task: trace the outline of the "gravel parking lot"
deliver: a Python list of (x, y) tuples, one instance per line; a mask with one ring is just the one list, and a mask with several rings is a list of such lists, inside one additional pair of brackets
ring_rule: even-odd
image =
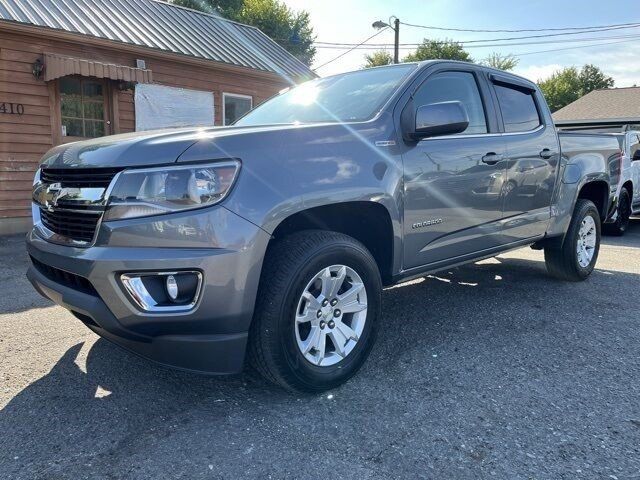
[(569, 478), (628, 479), (640, 475), (640, 220), (623, 239), (605, 237), (596, 271), (588, 281), (576, 285), (555, 281), (546, 276), (542, 253), (525, 249), (386, 290), (379, 341), (363, 371), (341, 389), (319, 396), (292, 396), (250, 374), (227, 378), (204, 377), (163, 369), (101, 340), (65, 311), (39, 297), (24, 278), (27, 261), (22, 237), (0, 238), (1, 286), (0, 309), (0, 479), (159, 478), (305, 478), (562, 479)]

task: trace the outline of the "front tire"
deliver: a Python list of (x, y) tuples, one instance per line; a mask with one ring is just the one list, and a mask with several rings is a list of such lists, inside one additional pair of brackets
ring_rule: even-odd
[(604, 224), (604, 232), (609, 235), (622, 236), (628, 228), (630, 222), (631, 210), (631, 198), (627, 188), (622, 188), (618, 204), (618, 209), (616, 221), (610, 224)]
[(547, 245), (544, 250), (546, 267), (550, 275), (565, 281), (583, 281), (590, 275), (595, 266), (599, 252), (601, 235), (601, 222), (599, 213), (594, 203), (585, 199), (578, 199), (572, 217), (567, 233), (561, 245)]
[(341, 233), (310, 230), (296, 233), (277, 241), (269, 250), (265, 260), (249, 342), (249, 360), (252, 366), (266, 378), (290, 391), (319, 392), (334, 388), (345, 382), (359, 370), (368, 356), (376, 338), (380, 312), (382, 285), (378, 268), (369, 251), (358, 241)]

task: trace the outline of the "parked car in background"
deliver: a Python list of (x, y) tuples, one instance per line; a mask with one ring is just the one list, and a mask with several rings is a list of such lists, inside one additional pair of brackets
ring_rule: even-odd
[(621, 165), (621, 173), (617, 191), (617, 207), (609, 222), (605, 224), (605, 232), (617, 235), (622, 235), (627, 230), (629, 223), (629, 216), (636, 214), (640, 214), (640, 131), (628, 131), (620, 134), (613, 134), (618, 140), (623, 153)]
[(605, 222), (603, 226), (603, 232), (607, 234), (622, 236), (628, 228), (631, 216), (640, 214), (640, 131), (630, 130), (618, 133), (611, 133), (611, 129), (605, 128), (601, 132), (596, 129), (583, 129), (571, 127), (562, 131), (566, 132), (581, 133), (587, 135), (607, 135), (615, 138), (618, 142), (622, 155), (619, 159), (612, 159), (609, 165), (610, 175), (612, 179), (612, 202)]
[(33, 264), (27, 275), (38, 292), (68, 309), (95, 333), (162, 364), (207, 373), (237, 373), (247, 358), (268, 379), (290, 390), (320, 391), (336, 387), (356, 373), (370, 353), (380, 326), (382, 287), (526, 246), (543, 249), (548, 272), (560, 280), (583, 281), (592, 273), (599, 253), (601, 222), (606, 219), (612, 196), (610, 165), (621, 162), (618, 141), (610, 136), (557, 133), (543, 95), (534, 83), (512, 74), (465, 62), (433, 61), (368, 69), (314, 80), (289, 90), (257, 107), (230, 127), (161, 131), (116, 136), (57, 147), (45, 155), (35, 179), (33, 195), (33, 229), (26, 241)]

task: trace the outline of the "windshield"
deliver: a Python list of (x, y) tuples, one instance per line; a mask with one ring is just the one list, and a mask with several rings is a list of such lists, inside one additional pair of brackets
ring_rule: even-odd
[(415, 69), (416, 65), (408, 64), (406, 65), (369, 69), (313, 80), (288, 90), (264, 103), (237, 121), (234, 125), (249, 126), (272, 124), (312, 123), (321, 122), (347, 122), (368, 120), (374, 116), (411, 71)]

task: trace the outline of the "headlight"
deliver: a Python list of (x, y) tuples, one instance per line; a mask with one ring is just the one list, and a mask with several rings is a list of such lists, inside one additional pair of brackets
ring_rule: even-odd
[(199, 208), (212, 205), (219, 202), (226, 196), (234, 182), (240, 167), (240, 162), (234, 160), (207, 164), (126, 170), (119, 174), (111, 191), (104, 221), (148, 216)]

